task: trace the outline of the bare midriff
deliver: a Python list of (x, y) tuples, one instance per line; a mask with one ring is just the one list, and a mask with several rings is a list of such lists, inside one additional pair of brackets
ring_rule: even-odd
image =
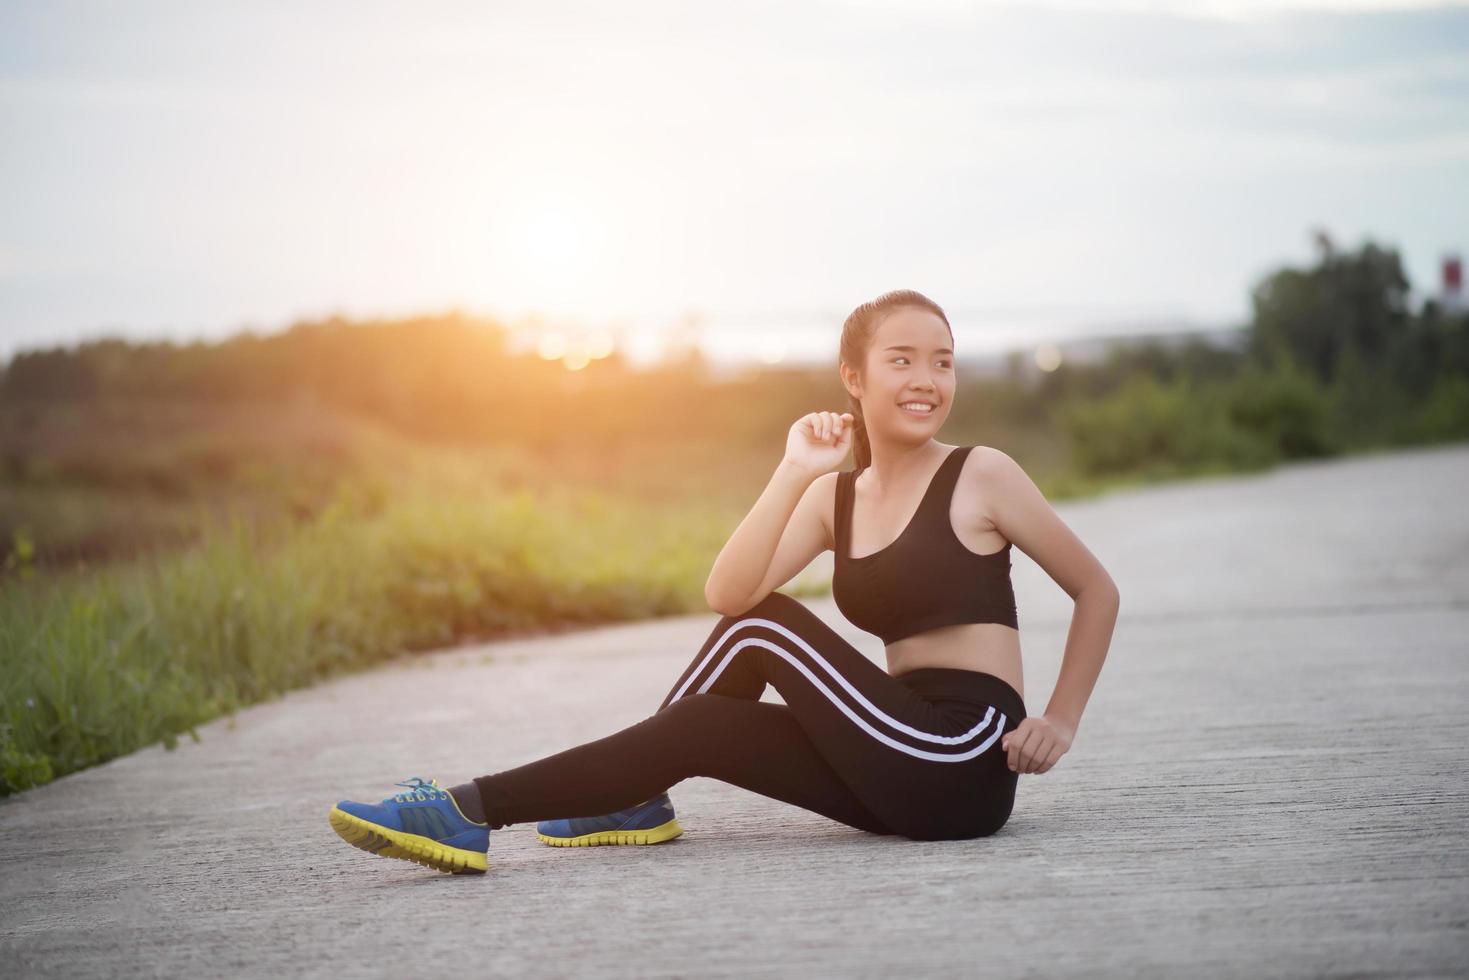
[(1022, 661), (1018, 630), (1007, 625), (994, 623), (962, 623), (930, 630), (888, 644), (885, 649), (889, 673), (895, 676), (921, 668), (947, 668), (982, 671), (1006, 681), (1024, 698)]

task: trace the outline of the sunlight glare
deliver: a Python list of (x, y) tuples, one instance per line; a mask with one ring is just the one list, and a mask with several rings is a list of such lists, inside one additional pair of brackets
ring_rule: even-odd
[(1058, 346), (1051, 343), (1044, 343), (1037, 347), (1034, 353), (1034, 361), (1039, 369), (1048, 373), (1056, 370), (1060, 367), (1062, 360), (1062, 354)]
[(528, 259), (536, 264), (554, 268), (563, 274), (575, 274), (578, 259), (582, 256), (582, 228), (574, 215), (564, 210), (555, 208), (548, 208), (531, 215), (527, 222), (523, 239)]

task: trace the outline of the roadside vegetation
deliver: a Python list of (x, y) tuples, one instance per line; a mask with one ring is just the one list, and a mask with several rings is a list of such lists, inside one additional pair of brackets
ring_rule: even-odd
[[(0, 374), (0, 796), (161, 741), (169, 745), (205, 721), (326, 677), (426, 649), (510, 635), (705, 610), (702, 586), (714, 556), (777, 464), (787, 426), (808, 410), (847, 407), (835, 370), (771, 367), (721, 379), (696, 357), (652, 371), (632, 371), (614, 354), (571, 372), (562, 362), (509, 353), (499, 325), (454, 314), (410, 321), (301, 323), (282, 334), (184, 346), (107, 341), (16, 355)], [(1262, 469), (1284, 461), (1469, 438), (1469, 319), (1428, 301), (1415, 311), (1397, 254), (1368, 242), (1355, 252), (1324, 254), (1314, 268), (1278, 270), (1254, 288), (1252, 318), (1234, 343), (1118, 343), (1103, 362), (1033, 371), (1018, 354), (1001, 377), (964, 378), (942, 440), (999, 446), (1020, 461), (1054, 501), (1153, 480)], [(802, 579), (786, 591), (819, 595), (827, 583)]]

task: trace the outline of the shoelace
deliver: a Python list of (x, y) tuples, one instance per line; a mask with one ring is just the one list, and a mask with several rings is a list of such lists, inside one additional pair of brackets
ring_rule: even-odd
[(397, 794), (392, 798), (396, 802), (403, 803), (412, 800), (432, 800), (441, 796), (448, 798), (448, 793), (440, 788), (434, 779), (426, 781), (417, 776), (411, 776), (408, 780), (395, 783), (394, 785), (408, 787), (407, 792)]

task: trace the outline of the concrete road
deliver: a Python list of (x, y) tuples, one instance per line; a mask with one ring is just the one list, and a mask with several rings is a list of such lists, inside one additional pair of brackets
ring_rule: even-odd
[[(145, 750), (0, 803), (0, 972), (7, 976), (914, 976), (1463, 976), (1469, 959), (1469, 720), (1469, 507), (1469, 445), (1326, 462), (1120, 493), (1058, 508), (1118, 580), (1124, 603), (1112, 650), (1071, 751), (1050, 774), (1022, 776), (1014, 816), (998, 835), (968, 842), (917, 842), (868, 834), (710, 779), (689, 779), (671, 791), (686, 835), (655, 847), (545, 848), (526, 824), (492, 834), (489, 875), (455, 878), (351, 849), (329, 829), (325, 813), (338, 798), (379, 799), (410, 773), (456, 783), (605, 735), (652, 712), (718, 617), (699, 615), (446, 651), (303, 691), (204, 727), (201, 743)], [(1069, 600), (1018, 550), (1015, 559), (1029, 711), (1041, 713), (1052, 690), (1069, 620)], [(829, 600), (804, 600), (880, 664), (881, 643), (846, 624)]]

